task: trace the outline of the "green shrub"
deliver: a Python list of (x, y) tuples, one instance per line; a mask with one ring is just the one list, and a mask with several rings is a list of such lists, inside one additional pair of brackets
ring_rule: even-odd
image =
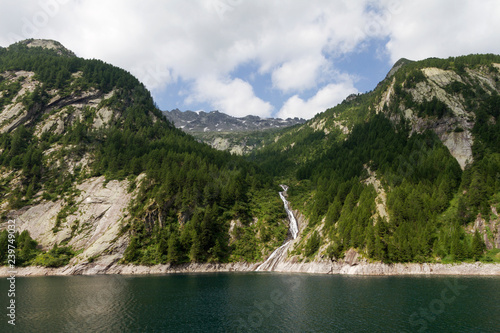
[(32, 264), (36, 265), (55, 268), (64, 266), (68, 264), (70, 260), (75, 254), (71, 247), (58, 247), (56, 243), (53, 248), (47, 252), (36, 257)]

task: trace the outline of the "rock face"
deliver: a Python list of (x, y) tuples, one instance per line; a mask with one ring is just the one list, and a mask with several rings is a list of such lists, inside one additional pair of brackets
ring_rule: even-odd
[[(429, 129), (435, 132), (445, 146), (449, 149), (450, 153), (458, 162), (463, 170), (467, 164), (472, 163), (472, 151), (473, 137), (470, 131), (474, 126), (463, 117), (455, 118), (444, 118), (440, 120), (418, 118), (413, 115), (412, 111), (407, 111), (407, 119), (411, 120), (412, 128), (412, 132), (421, 133), (428, 129)], [(456, 131), (461, 128), (460, 132)]]
[(385, 191), (379, 179), (377, 179), (376, 173), (372, 171), (369, 167), (365, 165), (365, 168), (370, 176), (363, 182), (373, 185), (376, 192), (377, 196), (375, 200), (376, 208), (376, 215), (381, 218), (389, 221), (389, 216), (387, 210), (387, 196)]
[(36, 86), (40, 83), (33, 78), (34, 74), (33, 72), (21, 71), (12, 72), (0, 73), (1, 77), (11, 83), (19, 82), (21, 86), (20, 90), (14, 95), (10, 104), (4, 107), (0, 114), (0, 133), (8, 132), (15, 128), (25, 120), (29, 112), (24, 106), (22, 102), (22, 97), (29, 94), (34, 93)]
[(459, 133), (455, 132), (447, 132), (445, 135), (444, 133), (439, 136), (443, 143), (449, 150), (451, 155), (455, 157), (463, 171), (467, 165), (472, 162), (472, 150), (473, 138), (469, 130), (465, 131), (465, 130)]
[(31, 39), (21, 42), (24, 43), (26, 46), (31, 47), (43, 47), (41, 48), (56, 50), (59, 55), (71, 56), (75, 56), (75, 54), (71, 51), (65, 48), (62, 44), (58, 42), (53, 40), (41, 39)]
[[(444, 103), (453, 111), (453, 115), (444, 118), (440, 120), (425, 118), (418, 118), (414, 116), (412, 110), (407, 111), (408, 118), (412, 123), (412, 131), (420, 133), (427, 129), (433, 130), (438, 136), (445, 146), (447, 146), (452, 156), (456, 158), (463, 170), (468, 163), (472, 162), (472, 150), (473, 138), (470, 132), (473, 126), (473, 112), (467, 110), (463, 98), (459, 95), (450, 94), (446, 90), (447, 86), (454, 82), (463, 83), (461, 77), (453, 71), (434, 68), (424, 68), (422, 71), (427, 78), (426, 81), (418, 83), (416, 87), (410, 91), (416, 102), (430, 101), (434, 97)], [(462, 129), (458, 133), (456, 129)]]
[(239, 142), (235, 142), (231, 138), (217, 136), (212, 139), (204, 140), (204, 142), (208, 144), (213, 148), (223, 151), (228, 151), (233, 154), (239, 155), (243, 155), (253, 150), (254, 146), (249, 146), (244, 139)]
[(36, 121), (35, 134), (39, 137), (46, 132), (51, 132), (57, 134), (62, 134), (66, 129), (71, 127), (76, 122), (90, 116), (94, 118), (93, 127), (97, 129), (106, 127), (112, 121), (118, 118), (120, 114), (104, 106), (102, 102), (111, 99), (115, 93), (114, 91), (106, 94), (92, 88), (85, 90), (80, 90), (76, 93), (65, 97), (64, 93), (57, 90), (53, 90), (49, 92), (49, 100), (47, 104), (42, 106), (37, 104), (27, 107), (23, 101), (24, 98), (34, 93), (37, 87), (41, 87), (41, 83), (34, 78), (35, 73), (24, 71), (10, 72), (0, 73), (1, 76), (12, 83), (16, 82), (20, 83), (21, 88), (13, 98), (10, 104), (6, 105), (0, 113), (0, 133), (10, 132), (22, 124), (28, 126)]
[[(438, 119), (431, 117), (419, 117), (414, 110), (403, 105), (398, 106), (404, 117), (410, 123), (412, 132), (419, 133), (429, 129), (436, 133), (442, 142), (449, 150), (452, 156), (456, 158), (462, 169), (473, 161), (472, 152), (472, 147), (474, 140), (471, 131), (474, 126), (475, 114), (467, 104), (467, 101), (462, 94), (453, 91), (453, 87), (470, 85), (474, 85), (491, 95), (493, 91), (500, 92), (497, 85), (498, 75), (491, 73), (487, 67), (478, 67), (474, 69), (466, 69), (467, 82), (454, 71), (430, 67), (421, 70), (425, 77), (424, 81), (418, 82), (413, 88), (406, 88), (414, 101), (420, 103), (436, 99), (446, 105), (453, 113)], [(395, 77), (392, 82), (382, 94), (382, 99), (376, 107), (377, 112), (383, 111), (384, 106), (389, 106), (395, 93)], [(497, 69), (500, 64), (493, 64)]]
[(477, 229), (483, 236), (483, 239), (485, 243), (487, 249), (500, 248), (500, 218), (496, 207), (491, 207), (491, 218), (487, 221), (479, 214), (476, 219), (472, 228), (470, 231), (474, 233)]
[(63, 200), (54, 201), (45, 201), (39, 204), (16, 211), (10, 212), (9, 219), (16, 219), (16, 224), (20, 232), (27, 230), (33, 238), (37, 240), (44, 249), (49, 249), (55, 244), (65, 243), (72, 246), (75, 251), (80, 250), (84, 251), (72, 259), (71, 264), (82, 263), (98, 259), (113, 263), (120, 259), (128, 243), (128, 238), (122, 231), (122, 223), (127, 216), (127, 208), (133, 194), (127, 193), (128, 182), (111, 181), (106, 184), (104, 177), (90, 178), (77, 187), (82, 192), (75, 200), (75, 204), (71, 206), (73, 212), (67, 216), (56, 226), (58, 213), (67, 205)]

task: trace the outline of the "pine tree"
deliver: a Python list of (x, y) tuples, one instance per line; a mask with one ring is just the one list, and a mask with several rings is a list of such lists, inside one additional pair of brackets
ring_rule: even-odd
[(463, 242), (461, 240), (461, 236), (460, 229), (456, 228), (452, 235), (450, 253), (453, 256), (455, 260), (460, 261), (464, 259), (465, 259), (466, 253)]
[(167, 261), (174, 264), (178, 263), (181, 260), (182, 254), (180, 250), (180, 246), (179, 235), (178, 230), (174, 230), (176, 231), (171, 232), (168, 243), (168, 246)]
[(124, 254), (123, 258), (125, 262), (135, 262), (139, 255), (139, 246), (137, 237), (132, 237), (128, 246), (124, 253)]
[(366, 232), (366, 249), (368, 256), (374, 258), (376, 253), (376, 243), (373, 225), (370, 221), (368, 225)]
[(195, 231), (192, 238), (192, 243), (189, 254), (189, 258), (191, 262), (197, 262), (201, 260), (201, 244), (200, 240), (198, 236)]
[(472, 255), (476, 261), (483, 255), (484, 251), (486, 248), (485, 244), (477, 228), (472, 239), (471, 252)]

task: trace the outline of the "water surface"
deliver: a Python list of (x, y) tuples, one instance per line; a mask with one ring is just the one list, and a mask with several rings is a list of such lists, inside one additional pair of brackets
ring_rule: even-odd
[[(500, 332), (500, 277), (369, 277), (266, 273), (218, 273), (214, 274), (188, 274), (157, 276), (86, 276), (17, 278), (16, 293), (17, 317), (15, 331), (7, 323), (6, 310), (0, 326), (6, 332), (237, 332)], [(8, 284), (5, 278), (0, 281), (0, 292), (6, 296), (1, 299), (6, 309)]]

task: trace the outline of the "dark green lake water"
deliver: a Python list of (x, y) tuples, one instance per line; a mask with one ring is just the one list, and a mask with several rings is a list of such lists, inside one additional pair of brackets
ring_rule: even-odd
[(259, 273), (222, 273), (218, 274), (191, 274), (160, 276), (89, 276), (16, 278), (16, 328), (7, 324), (8, 282), (2, 277), (0, 288), (3, 312), (0, 327), (2, 332), (292, 332), (500, 332), (500, 277), (368, 277)]

